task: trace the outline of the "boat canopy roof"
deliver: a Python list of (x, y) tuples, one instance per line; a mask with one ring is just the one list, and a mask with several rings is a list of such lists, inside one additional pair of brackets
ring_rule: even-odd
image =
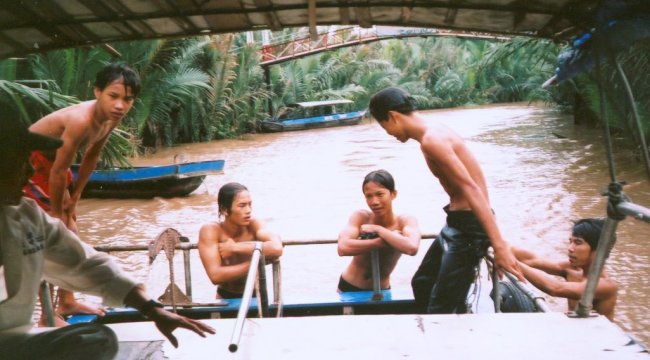
[(300, 107), (305, 108), (322, 106), (326, 106), (353, 103), (353, 101), (345, 99), (340, 99), (342, 100), (332, 100), (320, 101), (302, 102), (290, 103), (286, 104), (286, 106), (291, 107)]
[(112, 42), (160, 38), (175, 38), (201, 35), (269, 29), (275, 31), (291, 27), (308, 27), (314, 35), (318, 25), (357, 25), (367, 28), (378, 25), (425, 28), (435, 28), (498, 34), (530, 36), (565, 40), (582, 33), (594, 25), (596, 12), (601, 0), (537, 0), (533, 1), (489, 0), (363, 0), (309, 0), (212, 0), (190, 1), (128, 0), (96, 1), (92, 0), (23, 0), (18, 1), (4, 1), (0, 11), (0, 59), (42, 51), (100, 44), (110, 52), (110, 47), (104, 44)]

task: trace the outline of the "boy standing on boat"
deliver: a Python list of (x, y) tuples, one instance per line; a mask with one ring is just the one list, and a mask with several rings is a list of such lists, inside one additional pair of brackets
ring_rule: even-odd
[(369, 104), (369, 111), (387, 133), (402, 142), (412, 139), (420, 143), (420, 147), (430, 171), (438, 180), (450, 198), (450, 203), (444, 209), (447, 214), (447, 223), (426, 254), (412, 281), (412, 285), (416, 302), (426, 313), (467, 313), (466, 297), (475, 276), (475, 269), (491, 244), (494, 250), (496, 266), (500, 269), (509, 271), (523, 280), (518, 264), (507, 242), (503, 239), (490, 206), (486, 182), (480, 166), (459, 135), (441, 124), (428, 123), (416, 110), (415, 101), (409, 94), (398, 88), (387, 88), (373, 95)]
[(382, 289), (390, 289), (390, 276), (400, 257), (403, 253), (412, 256), (416, 255), (419, 247), (421, 236), (417, 221), (412, 215), (397, 215), (393, 213), (392, 202), (397, 195), (394, 179), (391, 174), (384, 170), (376, 170), (366, 175), (362, 184), (362, 190), (370, 210), (357, 210), (351, 216), (346, 226), (340, 233), (338, 239), (338, 252), (340, 256), (353, 256), (352, 261), (342, 274), (339, 281), (338, 292), (373, 290), (373, 283), (371, 265), (371, 251), (376, 250), (379, 254), (380, 285)]
[(158, 303), (146, 296), (142, 286), (123, 273), (107, 254), (98, 252), (83, 242), (58, 219), (51, 217), (32, 200), (23, 196), (23, 188), (34, 171), (29, 160), (31, 150), (53, 151), (62, 145), (61, 140), (32, 133), (16, 119), (8, 120), (0, 119), (0, 213), (0, 347), (3, 359), (112, 359), (118, 351), (117, 337), (110, 328), (100, 324), (82, 323), (37, 333), (30, 333), (32, 316), (40, 283), (42, 278), (56, 285), (102, 297), (106, 304), (117, 306), (125, 304), (134, 308), (154, 322), (159, 331), (177, 348), (178, 342), (172, 332), (179, 327), (190, 330), (204, 337), (206, 332), (213, 334), (215, 330), (201, 322), (168, 312)]
[[(528, 281), (541, 290), (552, 296), (568, 298), (568, 311), (574, 311), (585, 290), (590, 268), (596, 256), (596, 251), (604, 223), (602, 219), (587, 218), (579, 220), (574, 224), (568, 247), (568, 259), (564, 261), (554, 261), (538, 257), (530, 251), (518, 248), (513, 248), (514, 255), (521, 263), (522, 272)], [(617, 296), (618, 284), (603, 271), (599, 279), (593, 301), (593, 307), (595, 311), (613, 321), (613, 319)], [(565, 281), (559, 280), (555, 276), (563, 277)]]
[[(108, 64), (96, 76), (94, 92), (96, 99), (73, 105), (56, 111), (42, 118), (30, 126), (30, 131), (63, 140), (63, 146), (56, 150), (34, 151), (31, 155), (31, 161), (36, 171), (25, 188), (25, 194), (33, 199), (52, 216), (61, 219), (66, 226), (76, 233), (76, 205), (86, 184), (100, 157), (102, 151), (113, 130), (129, 111), (140, 88), (139, 76), (125, 64)], [(76, 301), (72, 292), (60, 288), (57, 313), (63, 316), (78, 313), (104, 315), (103, 310)], [(80, 165), (77, 181), (74, 186), (70, 167), (78, 151), (86, 149)], [(65, 326), (65, 322), (57, 316), (57, 326)]]
[(283, 251), (282, 239), (276, 234), (269, 232), (260, 221), (252, 217), (252, 200), (248, 189), (243, 185), (232, 182), (222, 186), (218, 193), (218, 199), (219, 219), (223, 214), (224, 220), (203, 225), (200, 229), (198, 247), (201, 260), (208, 276), (213, 284), (218, 285), (217, 292), (217, 298), (241, 298), (245, 287), (245, 282), (256, 240), (263, 242), (262, 249), (266, 261), (271, 261), (280, 257)]

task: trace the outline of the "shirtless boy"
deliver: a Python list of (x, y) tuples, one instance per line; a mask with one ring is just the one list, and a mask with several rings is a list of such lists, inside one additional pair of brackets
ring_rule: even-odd
[(450, 129), (441, 124), (429, 123), (416, 111), (415, 100), (403, 90), (396, 88), (387, 88), (373, 95), (369, 104), (370, 112), (384, 130), (402, 142), (412, 139), (420, 143), (420, 149), (432, 174), (436, 177), (450, 198), (450, 202), (444, 209), (447, 214), (447, 223), (426, 254), (412, 281), (416, 303), (428, 313), (463, 313), (467, 311), (465, 300), (471, 284), (474, 278), (475, 270), (488, 247), (492, 246), (495, 253), (495, 261), (497, 268), (508, 271), (523, 280), (518, 263), (508, 244), (503, 238), (500, 232), (490, 205), (486, 182), (480, 166), (461, 138)]
[[(38, 204), (52, 216), (61, 219), (66, 226), (77, 233), (76, 218), (76, 205), (91, 173), (95, 168), (101, 153), (112, 131), (129, 111), (140, 88), (140, 81), (138, 75), (124, 64), (108, 64), (96, 76), (94, 92), (96, 99), (73, 105), (56, 111), (42, 118), (30, 126), (30, 131), (63, 140), (63, 146), (54, 151), (33, 151), (30, 159), (36, 171), (24, 189), (26, 196), (33, 198)], [(71, 292), (60, 288), (57, 314), (64, 315), (78, 313), (105, 314), (102, 310), (77, 302)], [(70, 167), (78, 151), (86, 149), (80, 165), (78, 177), (71, 193), (72, 177)], [(65, 322), (59, 321), (57, 325), (65, 325)]]
[(373, 290), (371, 263), (371, 251), (377, 249), (379, 253), (380, 275), (380, 284), (382, 289), (390, 289), (390, 275), (402, 254), (416, 255), (419, 247), (421, 236), (417, 221), (413, 216), (405, 215), (397, 215), (393, 213), (392, 202), (397, 196), (394, 180), (390, 173), (384, 170), (379, 170), (368, 173), (363, 181), (362, 188), (369, 210), (358, 210), (353, 213), (344, 229), (340, 233), (338, 239), (338, 252), (340, 256), (353, 256), (352, 261), (342, 274), (339, 281), (338, 292)]
[[(521, 268), (526, 279), (539, 289), (552, 296), (568, 298), (568, 311), (574, 311), (585, 290), (590, 268), (595, 258), (597, 246), (604, 223), (602, 219), (587, 218), (579, 220), (574, 224), (568, 247), (568, 259), (563, 261), (554, 261), (538, 257), (530, 251), (518, 248), (513, 248), (514, 254), (521, 263)], [(617, 296), (618, 284), (603, 271), (598, 282), (593, 302), (593, 307), (595, 311), (613, 321), (613, 319)], [(564, 281), (557, 278), (555, 276), (563, 277)]]
[(252, 199), (247, 187), (235, 182), (223, 185), (219, 190), (218, 197), (219, 218), (223, 217), (223, 221), (209, 223), (204, 225), (200, 228), (198, 247), (201, 260), (211, 282), (217, 286), (217, 298), (240, 298), (244, 292), (246, 276), (250, 265), (250, 261), (255, 245), (253, 241), (261, 241), (263, 253), (267, 261), (279, 258), (282, 254), (283, 246), (281, 238), (265, 229), (260, 221), (252, 217)]

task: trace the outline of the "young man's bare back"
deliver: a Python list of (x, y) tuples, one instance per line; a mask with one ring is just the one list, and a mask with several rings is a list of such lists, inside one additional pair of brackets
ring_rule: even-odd
[[(534, 285), (549, 295), (567, 298), (568, 311), (574, 311), (585, 290), (588, 276), (591, 265), (595, 258), (595, 253), (604, 222), (602, 219), (583, 219), (575, 222), (567, 250), (568, 260), (560, 261), (554, 261), (538, 257), (532, 252), (518, 248), (513, 249), (515, 255), (521, 263), (521, 267), (525, 277)], [(611, 320), (613, 319), (617, 296), (618, 284), (603, 271), (597, 285), (593, 303), (593, 309)], [(555, 276), (563, 277), (565, 281), (559, 280)]]
[(507, 242), (503, 239), (490, 206), (486, 183), (482, 172), (476, 160), (459, 136), (443, 125), (426, 122), (416, 110), (414, 99), (403, 90), (396, 88), (387, 88), (377, 93), (370, 99), (369, 111), (386, 132), (402, 142), (412, 139), (420, 143), (422, 153), (430, 170), (450, 197), (450, 204), (444, 209), (447, 213), (447, 225), (426, 254), (422, 264), (415, 275), (412, 283), (416, 300), (423, 310), (435, 313), (466, 312), (465, 297), (473, 280), (474, 270), (490, 244), (494, 250), (496, 267), (506, 270), (523, 279), (519, 266)]
[[(30, 158), (36, 170), (29, 183), (24, 189), (25, 195), (33, 199), (51, 215), (62, 220), (70, 230), (77, 232), (76, 215), (76, 206), (91, 174), (98, 162), (102, 151), (111, 133), (131, 108), (140, 85), (139, 77), (133, 70), (122, 64), (108, 64), (97, 74), (94, 91), (95, 99), (77, 104), (55, 111), (32, 124), (29, 131), (63, 140), (63, 146), (54, 152), (34, 151)], [(78, 313), (89, 313), (103, 315), (103, 310), (76, 302), (71, 292), (60, 289), (57, 313), (64, 315)], [(84, 153), (74, 186), (70, 168), (79, 150)], [(57, 325), (66, 325), (60, 320)]]
[(394, 179), (391, 174), (384, 170), (376, 170), (366, 175), (362, 184), (362, 188), (369, 210), (363, 209), (355, 211), (338, 237), (338, 252), (340, 256), (353, 256), (352, 261), (343, 272), (339, 281), (338, 291), (349, 291), (372, 290), (373, 286), (371, 259), (373, 250), (377, 250), (379, 257), (380, 285), (382, 289), (390, 289), (390, 276), (402, 254), (415, 255), (418, 250), (421, 237), (417, 221), (413, 216), (393, 214), (392, 202), (397, 195)]

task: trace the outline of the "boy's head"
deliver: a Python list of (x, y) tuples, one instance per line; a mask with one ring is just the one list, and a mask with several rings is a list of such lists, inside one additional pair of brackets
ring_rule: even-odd
[(140, 78), (136, 72), (124, 63), (110, 63), (97, 73), (94, 86), (100, 90), (104, 90), (107, 86), (116, 80), (121, 79), (125, 87), (131, 89), (133, 96), (137, 96), (140, 90)]
[(595, 218), (584, 218), (586, 219), (581, 219), (575, 222), (573, 228), (572, 232), (572, 236), (581, 238), (587, 242), (591, 248), (594, 252), (597, 248), (599, 240), (604, 224), (604, 220)]
[(374, 94), (371, 98), (369, 104), (369, 110), (371, 114), (378, 122), (382, 122), (388, 120), (389, 116), (389, 111), (395, 111), (407, 115), (417, 110), (415, 99), (402, 89), (395, 87), (389, 87)]

